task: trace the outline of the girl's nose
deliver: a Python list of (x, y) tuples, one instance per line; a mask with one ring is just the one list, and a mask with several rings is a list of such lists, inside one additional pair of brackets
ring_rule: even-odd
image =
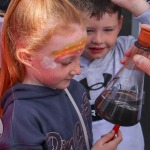
[(75, 66), (74, 64), (70, 73), (72, 75), (77, 75), (81, 73), (80, 62), (76, 63)]

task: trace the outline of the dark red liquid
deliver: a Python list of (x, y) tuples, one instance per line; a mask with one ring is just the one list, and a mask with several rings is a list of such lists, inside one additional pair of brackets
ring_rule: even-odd
[(121, 126), (130, 126), (134, 125), (139, 122), (141, 117), (141, 113), (142, 103), (140, 99), (138, 99), (138, 95), (132, 92), (122, 91), (116, 91), (118, 92), (112, 91), (105, 91), (96, 99), (95, 104), (95, 108), (97, 112), (101, 117), (110, 122)]

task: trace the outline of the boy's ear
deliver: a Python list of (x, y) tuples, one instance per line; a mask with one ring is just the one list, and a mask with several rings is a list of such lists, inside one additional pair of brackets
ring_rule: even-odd
[(119, 29), (121, 30), (123, 22), (123, 17), (122, 14), (119, 20)]
[(32, 66), (32, 57), (31, 52), (30, 54), (27, 50), (21, 49), (20, 49), (16, 51), (16, 55), (18, 60), (25, 65)]

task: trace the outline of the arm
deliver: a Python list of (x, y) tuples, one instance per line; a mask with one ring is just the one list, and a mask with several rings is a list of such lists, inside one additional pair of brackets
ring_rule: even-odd
[[(117, 134), (115, 132), (113, 129), (112, 131), (108, 133), (105, 135), (100, 139), (93, 145), (92, 150), (117, 150), (117, 148), (118, 144), (122, 141), (122, 137), (120, 129)], [(116, 135), (116, 136), (112, 141), (112, 139), (115, 135), (115, 133)]]
[(144, 0), (111, 0), (112, 2), (120, 6), (121, 7), (125, 8), (126, 9), (131, 12), (135, 17), (136, 15), (136, 17), (141, 15), (142, 14), (150, 8), (149, 3)]

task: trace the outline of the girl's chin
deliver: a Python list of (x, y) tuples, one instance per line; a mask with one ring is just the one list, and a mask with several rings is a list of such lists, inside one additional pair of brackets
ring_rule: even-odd
[(67, 82), (65, 82), (57, 88), (62, 90), (64, 89), (69, 87), (68, 86), (70, 85), (70, 80), (67, 80)]

